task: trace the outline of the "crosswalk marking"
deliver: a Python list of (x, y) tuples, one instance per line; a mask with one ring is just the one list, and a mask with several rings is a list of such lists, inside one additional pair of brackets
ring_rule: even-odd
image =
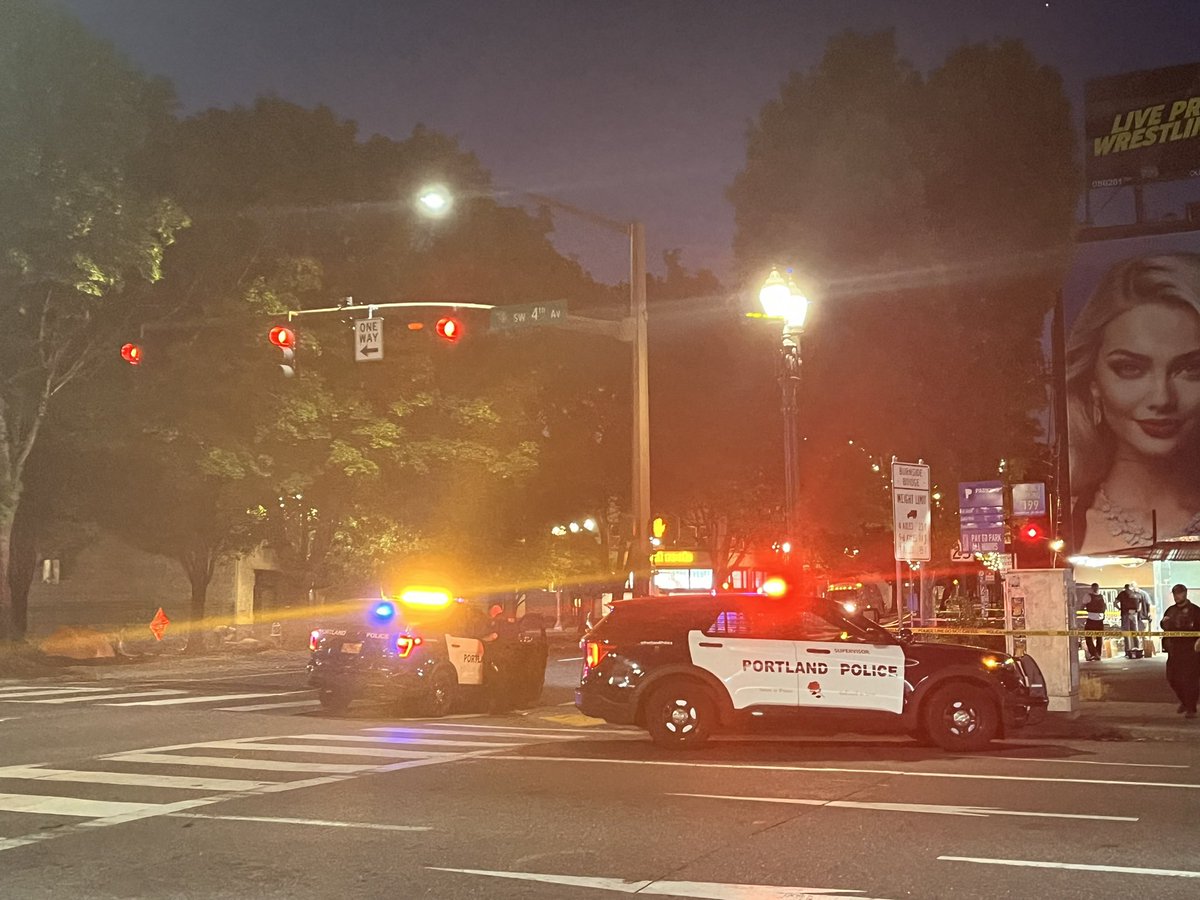
[(0, 694), (0, 701), (5, 700), (21, 699), (33, 696), (46, 696), (75, 693), (100, 692), (110, 692), (112, 687), (57, 687), (53, 688), (39, 687), (32, 688), (4, 688)]
[(386, 726), (366, 729), (371, 732), (379, 732), (399, 735), (404, 734), (415, 734), (444, 735), (448, 737), (464, 737), (474, 735), (480, 737), (486, 737), (523, 738), (527, 742), (531, 740), (573, 740), (579, 736), (573, 733), (547, 735), (526, 733), (514, 730), (492, 731), (447, 731), (440, 727), (433, 727), (427, 728), (413, 727)]
[(13, 699), (9, 702), (39, 704), (60, 704), (103, 701), (123, 698), (172, 695), (179, 695), (187, 692), (179, 690), (162, 689), (156, 690), (128, 693), (120, 693), (96, 695), (92, 694), (78, 695), (63, 697), (28, 699)]
[[(497, 730), (459, 730), (411, 726), (399, 729), (361, 729), (351, 734), (334, 733), (274, 734), (236, 739), (195, 742), (96, 756), (91, 761), (97, 768), (66, 769), (32, 764), (0, 766), (0, 784), (11, 790), (0, 794), (0, 812), (74, 818), (48, 829), (42, 823), (29, 833), (0, 838), (0, 852), (87, 831), (156, 817), (177, 816), (187, 818), (418, 832), (430, 829), (421, 825), (392, 825), (280, 817), (228, 816), (198, 811), (224, 801), (331, 785), (366, 774), (378, 774), (511, 753), (514, 746), (557, 738), (576, 739), (578, 734)], [(10, 789), (20, 782), (47, 789), (73, 783), (87, 786), (88, 797), (18, 793)], [(142, 797), (121, 797), (119, 792), (133, 790), (160, 792), (163, 802), (132, 802)], [(187, 791), (190, 796), (167, 803), (172, 791)], [(236, 770), (230, 779), (205, 770)], [(332, 757), (336, 762), (309, 761)], [(201, 775), (178, 774), (198, 770)]]
[(113, 755), (105, 758), (117, 762), (160, 764), (209, 768), (227, 768), (268, 771), (340, 774), (354, 774), (372, 768), (371, 764), (341, 764), (224, 757), (181, 755), (172, 753), (134, 752)]
[(0, 780), (36, 780), (52, 782), (73, 782), (129, 786), (156, 787), (191, 790), (234, 791), (255, 789), (275, 782), (238, 779), (225, 779), (151, 774), (43, 768), (36, 766), (9, 766), (0, 768)]
[(112, 801), (105, 801), (68, 797), (40, 795), (0, 793), (0, 811), (96, 818), (127, 814), (157, 808), (162, 804), (133, 803)]
[(259, 711), (273, 709), (315, 707), (320, 706), (320, 700), (312, 700), (290, 701), (288, 702), (259, 704), (244, 706), (218, 707), (218, 711), (229, 711), (246, 712)]
[(118, 707), (141, 706), (163, 706), (200, 703), (267, 697), (279, 697), (312, 692), (311, 690), (300, 690), (296, 691), (244, 693), (219, 695), (195, 696), (155, 700), (149, 700), (104, 704)]
[(420, 826), (322, 820), (282, 817), (227, 815), (195, 813), (171, 813), (172, 817), (182, 818), (250, 822), (305, 825), (327, 827), (356, 828), (374, 830), (420, 832), (433, 830), (428, 826)]
[(422, 751), (372, 747), (330, 747), (313, 744), (288, 744), (260, 743), (238, 740), (207, 743), (206, 747), (226, 748), (241, 750), (259, 750), (275, 752), (287, 752), (312, 753), (320, 755), (342, 755), (400, 759), (455, 756), (454, 753)]
[(376, 742), (399, 743), (412, 746), (459, 746), (479, 748), (506, 748), (520, 746), (520, 742), (475, 741), (451, 739), (433, 739), (421, 737), (409, 737), (402, 735), (382, 736), (317, 734), (291, 736), (292, 739), (309, 740), (330, 740), (352, 742)]

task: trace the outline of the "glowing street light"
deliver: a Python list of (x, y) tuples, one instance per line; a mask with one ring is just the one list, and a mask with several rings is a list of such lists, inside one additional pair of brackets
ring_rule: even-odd
[(442, 185), (430, 185), (421, 189), (416, 196), (416, 201), (419, 211), (429, 216), (438, 217), (446, 215), (453, 206), (453, 195)]

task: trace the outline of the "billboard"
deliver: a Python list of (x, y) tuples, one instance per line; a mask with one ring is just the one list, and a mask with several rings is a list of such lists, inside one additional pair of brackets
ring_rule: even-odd
[(1063, 288), (1065, 331), (1065, 397), (1071, 493), (1072, 550), (1086, 555), (1106, 555), (1185, 535), (1200, 535), (1200, 229), (1080, 244)]
[(1089, 187), (1096, 188), (1200, 176), (1200, 63), (1128, 73), (1087, 82), (1085, 93), (1086, 176)]

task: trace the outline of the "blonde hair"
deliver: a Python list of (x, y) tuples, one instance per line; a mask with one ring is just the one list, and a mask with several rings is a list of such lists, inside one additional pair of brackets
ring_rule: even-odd
[(1066, 356), (1066, 386), (1071, 486), (1075, 497), (1089, 497), (1104, 479), (1111, 465), (1113, 452), (1111, 431), (1094, 416), (1093, 383), (1096, 363), (1105, 330), (1112, 321), (1127, 311), (1148, 303), (1157, 303), (1190, 308), (1200, 317), (1200, 254), (1182, 253), (1124, 260), (1108, 270), (1075, 323), (1067, 343)]

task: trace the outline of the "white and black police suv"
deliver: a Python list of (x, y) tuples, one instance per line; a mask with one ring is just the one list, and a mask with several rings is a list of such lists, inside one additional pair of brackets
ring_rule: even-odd
[(1041, 720), (1048, 704), (1043, 677), (1032, 657), (1016, 658), (969, 646), (913, 642), (907, 633), (900, 638), (828, 598), (712, 593), (623, 600), (583, 638), (584, 664), (575, 704), (582, 713), (614, 723), (641, 725), (661, 745), (680, 748), (702, 745), (714, 732), (739, 730), (757, 719), (790, 717), (800, 724), (848, 724), (900, 730), (950, 750), (976, 750), (1020, 726)]

